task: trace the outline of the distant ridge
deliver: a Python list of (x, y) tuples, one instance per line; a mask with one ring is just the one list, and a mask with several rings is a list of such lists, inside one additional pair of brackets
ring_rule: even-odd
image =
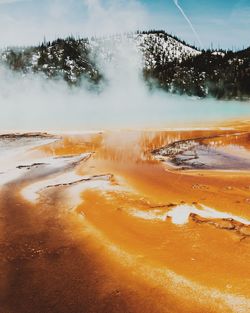
[(144, 79), (150, 88), (157, 87), (173, 93), (202, 97), (214, 97), (218, 99), (229, 99), (250, 100), (250, 48), (235, 52), (227, 50), (200, 50), (193, 46), (162, 30), (151, 30), (99, 38), (91, 38), (77, 39), (72, 36), (64, 39), (58, 39), (51, 42), (45, 42), (36, 47), (18, 48), (9, 48), (2, 52), (0, 56), (2, 63), (8, 66), (12, 70), (24, 73), (42, 73), (48, 78), (58, 79), (62, 78), (71, 85), (80, 85), (83, 79), (96, 87), (105, 79), (105, 75), (93, 56), (98, 56), (98, 53), (105, 54), (107, 60), (112, 59), (112, 45), (105, 45), (107, 41), (117, 44), (123, 39), (132, 41), (143, 54), (143, 62), (142, 71)]

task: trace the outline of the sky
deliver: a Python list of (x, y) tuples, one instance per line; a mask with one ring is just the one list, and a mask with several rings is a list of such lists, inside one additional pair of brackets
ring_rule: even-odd
[[(14, 45), (23, 46), (37, 44), (45, 39), (50, 40), (60, 37), (64, 37), (71, 34), (83, 37), (88, 36), (99, 36), (129, 31), (155, 29), (162, 29), (190, 43), (205, 48), (213, 47), (220, 48), (240, 49), (249, 46), (250, 14), (250, 0), (244, 0), (153, 0), (29, 0), (0, 0), (0, 47), (12, 46)], [(192, 29), (176, 4), (178, 4), (189, 19), (201, 42), (199, 42)]]

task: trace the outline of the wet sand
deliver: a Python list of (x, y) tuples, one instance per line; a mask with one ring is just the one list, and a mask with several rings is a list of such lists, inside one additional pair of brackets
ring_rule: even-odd
[[(177, 169), (155, 158), (153, 151), (178, 141), (202, 138), (202, 144), (210, 145), (230, 155), (237, 154), (247, 159), (250, 152), (249, 138), (250, 126), (246, 123), (239, 125), (230, 125), (228, 129), (172, 131), (115, 131), (73, 135), (62, 135), (50, 143), (42, 143), (10, 158), (8, 173), (11, 177), (9, 181), (5, 177), (0, 188), (0, 313), (95, 312), (139, 312), (199, 313), (226, 312), (250, 312), (250, 268), (249, 264), (250, 248), (250, 172), (235, 163), (234, 168), (224, 169), (214, 167), (210, 169)], [(183, 213), (190, 212), (179, 224), (174, 217)]]

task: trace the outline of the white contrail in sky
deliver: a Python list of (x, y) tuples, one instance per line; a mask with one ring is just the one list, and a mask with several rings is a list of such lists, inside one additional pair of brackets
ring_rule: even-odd
[(200, 46), (204, 46), (203, 45), (200, 38), (191, 21), (182, 8), (179, 4), (179, 1), (177, 0), (173, 0), (176, 6), (179, 10), (189, 25), (196, 38), (199, 43)]

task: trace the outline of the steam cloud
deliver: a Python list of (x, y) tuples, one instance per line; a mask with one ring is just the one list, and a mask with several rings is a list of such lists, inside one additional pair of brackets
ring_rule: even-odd
[(48, 80), (41, 76), (32, 74), (22, 77), (21, 74), (13, 73), (0, 67), (0, 132), (23, 131), (71, 131), (130, 128), (163, 128), (174, 127), (179, 128), (194, 126), (195, 121), (204, 127), (204, 121), (213, 121), (238, 116), (249, 115), (249, 109), (246, 105), (235, 102), (219, 102), (212, 99), (201, 100), (182, 96), (172, 95), (156, 89), (149, 92), (141, 76), (140, 69), (137, 65), (138, 55), (132, 50), (122, 48), (117, 57), (118, 62), (113, 61), (109, 64), (102, 64), (109, 82), (100, 94), (89, 91), (87, 84), (83, 83), (81, 87), (72, 89), (63, 81)]
[(202, 48), (203, 44), (199, 36), (190, 19), (186, 14), (182, 7), (180, 5), (178, 0), (173, 0), (174, 3), (181, 13), (189, 25), (196, 38), (199, 43), (199, 44)]

